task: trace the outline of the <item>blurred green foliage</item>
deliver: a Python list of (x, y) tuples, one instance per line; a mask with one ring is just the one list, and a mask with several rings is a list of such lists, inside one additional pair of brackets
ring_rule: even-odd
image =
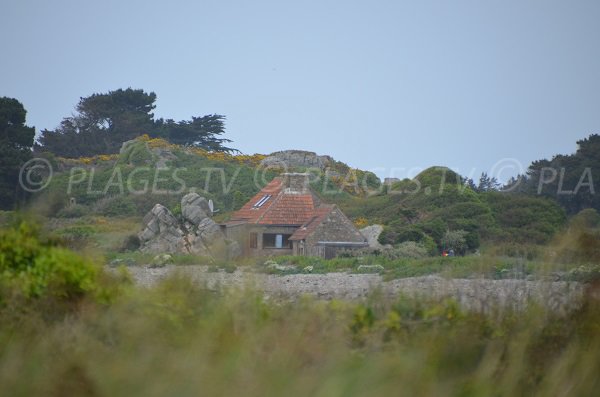
[(16, 395), (164, 396), (226, 395), (263, 396), (382, 396), (399, 395), (476, 396), (554, 395), (562, 389), (568, 395), (596, 395), (599, 388), (600, 306), (590, 297), (579, 308), (567, 313), (558, 313), (531, 306), (523, 313), (494, 307), (490, 312), (464, 311), (454, 300), (388, 299), (376, 294), (361, 302), (321, 301), (305, 298), (294, 301), (274, 301), (250, 290), (211, 290), (175, 276), (151, 288), (132, 289), (121, 299), (101, 310), (90, 307), (65, 317), (45, 320), (39, 312), (29, 312), (26, 317), (15, 317), (0, 308), (0, 388)]
[[(40, 298), (48, 295), (69, 300), (81, 297), (89, 293), (97, 292), (98, 287), (97, 278), (99, 269), (96, 265), (67, 249), (58, 246), (57, 242), (49, 239), (45, 240), (41, 237), (37, 228), (26, 222), (21, 222), (15, 227), (0, 231), (0, 284), (4, 293), (16, 293), (28, 298)], [(79, 228), (71, 231), (77, 234), (89, 234), (89, 229)]]

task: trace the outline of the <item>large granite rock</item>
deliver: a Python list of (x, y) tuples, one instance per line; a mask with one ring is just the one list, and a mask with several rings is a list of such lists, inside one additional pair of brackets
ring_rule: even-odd
[(274, 152), (264, 159), (262, 160), (261, 165), (268, 167), (271, 166), (277, 166), (289, 169), (297, 167), (304, 168), (318, 168), (323, 170), (333, 163), (333, 159), (329, 156), (321, 156), (313, 152), (296, 150), (286, 150), (284, 151)]
[(222, 259), (231, 259), (241, 255), (241, 249), (237, 243), (226, 238), (220, 227), (209, 217), (210, 211), (207, 200), (195, 193), (191, 193), (183, 197), (181, 204), (182, 210), (182, 221), (178, 220), (168, 209), (160, 204), (156, 204), (150, 212), (143, 218), (143, 229), (138, 235), (141, 244), (140, 251), (149, 253), (164, 254), (183, 253)]
[(190, 244), (190, 252), (199, 255), (217, 257), (224, 257), (227, 253), (225, 236), (218, 225), (211, 218), (204, 218), (188, 235), (188, 240)]
[(196, 193), (189, 193), (182, 198), (181, 202), (181, 206), (182, 216), (185, 221), (195, 226), (199, 225), (201, 221), (207, 218), (212, 215), (209, 205), (207, 200)]
[(383, 230), (383, 225), (371, 225), (360, 229), (360, 233), (364, 236), (368, 243), (370, 248), (380, 249), (384, 247), (379, 243), (378, 239)]
[(181, 251), (182, 240), (184, 233), (180, 227), (179, 222), (167, 208), (160, 204), (156, 204), (148, 214), (143, 218), (143, 229), (138, 235), (140, 242), (140, 248), (142, 252), (157, 253), (172, 253)]

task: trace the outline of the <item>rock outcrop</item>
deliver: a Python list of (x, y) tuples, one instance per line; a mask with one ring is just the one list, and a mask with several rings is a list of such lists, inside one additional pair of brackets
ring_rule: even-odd
[(210, 218), (211, 212), (207, 200), (195, 193), (191, 193), (184, 196), (181, 201), (182, 221), (178, 220), (167, 208), (160, 204), (156, 204), (152, 210), (143, 219), (143, 229), (138, 236), (140, 240), (142, 252), (153, 253), (185, 253), (222, 259), (229, 259), (239, 256), (241, 252), (237, 242), (226, 239), (220, 227)]
[(261, 165), (268, 167), (279, 166), (287, 169), (294, 168), (318, 168), (323, 170), (333, 163), (333, 159), (329, 156), (318, 155), (313, 152), (297, 150), (286, 150), (284, 151), (274, 152), (264, 159), (262, 160)]
[(193, 225), (198, 225), (202, 220), (207, 218), (212, 215), (209, 205), (207, 200), (196, 193), (189, 193), (182, 198), (181, 202), (181, 206), (182, 216), (184, 221), (188, 222)]
[(379, 243), (378, 239), (383, 230), (383, 225), (371, 225), (360, 229), (360, 233), (364, 236), (368, 243), (370, 248), (380, 249), (384, 247)]
[(150, 147), (145, 139), (140, 137), (124, 142), (121, 147), (119, 154), (119, 163), (141, 166), (154, 166), (157, 168), (163, 168), (167, 167), (168, 163), (176, 159), (176, 157), (169, 146), (156, 146)]
[(182, 241), (184, 237), (184, 233), (180, 227), (179, 222), (167, 208), (160, 204), (156, 204), (146, 215), (143, 219), (143, 229), (138, 235), (140, 242), (142, 251), (152, 253), (171, 253), (180, 252), (182, 248)]

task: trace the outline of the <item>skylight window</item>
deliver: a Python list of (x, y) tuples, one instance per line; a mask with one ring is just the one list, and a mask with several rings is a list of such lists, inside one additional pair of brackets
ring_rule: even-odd
[(264, 195), (252, 208), (256, 209), (261, 207), (273, 196), (271, 195)]

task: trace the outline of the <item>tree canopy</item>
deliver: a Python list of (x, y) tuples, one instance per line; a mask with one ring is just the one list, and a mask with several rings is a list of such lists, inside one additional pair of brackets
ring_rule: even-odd
[(201, 117), (192, 117), (191, 121), (186, 120), (177, 122), (171, 119), (165, 120), (161, 119), (157, 120), (156, 125), (158, 129), (157, 135), (167, 140), (172, 143), (185, 146), (191, 146), (200, 147), (209, 151), (234, 152), (238, 150), (233, 149), (222, 145), (231, 142), (231, 140), (220, 137), (225, 131), (225, 116), (214, 114)]
[(105, 94), (94, 94), (88, 97), (80, 98), (75, 115), (64, 118), (55, 130), (43, 130), (36, 147), (38, 151), (49, 151), (61, 157), (78, 157), (117, 153), (123, 143), (143, 134), (147, 134), (152, 137), (160, 137), (176, 144), (199, 147), (211, 151), (231, 152), (236, 150), (222, 145), (231, 141), (221, 136), (225, 133), (224, 116), (214, 114), (177, 122), (171, 119), (165, 120), (161, 119), (155, 120), (153, 112), (157, 95), (153, 92), (148, 93), (140, 89), (129, 88), (112, 91)]
[(543, 159), (532, 162), (526, 174), (515, 179), (509, 184), (508, 189), (522, 192), (532, 195), (538, 195), (555, 199), (570, 214), (575, 214), (586, 208), (594, 208), (600, 211), (600, 197), (595, 193), (599, 186), (595, 183), (600, 172), (600, 135), (592, 134), (587, 138), (577, 141), (578, 147), (576, 153), (568, 155), (556, 155), (551, 160)]
[(31, 149), (34, 139), (35, 129), (25, 125), (26, 111), (23, 105), (17, 100), (13, 98), (3, 97), (0, 100), (0, 208), (6, 210), (13, 209), (16, 201), (19, 190), (19, 175), (21, 167), (32, 157)]

